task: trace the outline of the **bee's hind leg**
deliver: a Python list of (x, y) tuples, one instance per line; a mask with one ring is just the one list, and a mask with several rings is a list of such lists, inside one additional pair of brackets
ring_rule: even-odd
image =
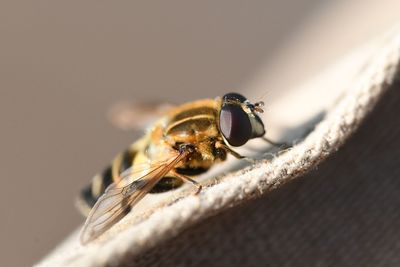
[(175, 171), (172, 170), (171, 173), (175, 176), (182, 179), (183, 180), (189, 182), (198, 188), (197, 189), (197, 190), (195, 194), (199, 194), (200, 193), (202, 189), (202, 185), (196, 181), (192, 179), (191, 178), (184, 175), (180, 174)]

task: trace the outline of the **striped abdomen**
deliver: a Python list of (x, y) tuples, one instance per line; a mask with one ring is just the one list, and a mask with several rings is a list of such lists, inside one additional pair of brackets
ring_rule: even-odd
[(99, 197), (103, 194), (105, 190), (109, 185), (115, 181), (118, 181), (119, 174), (132, 166), (135, 157), (137, 152), (132, 149), (128, 149), (123, 153), (117, 156), (111, 165), (104, 169), (103, 173), (95, 175), (93, 178), (90, 185), (89, 185), (82, 190), (80, 196), (78, 200), (78, 207), (83, 214), (87, 215), (90, 210), (94, 205)]

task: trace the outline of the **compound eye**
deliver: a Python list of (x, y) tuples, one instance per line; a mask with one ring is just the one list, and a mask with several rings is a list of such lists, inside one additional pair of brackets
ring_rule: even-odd
[(252, 133), (252, 128), (250, 120), (248, 116), (244, 110), (238, 105), (232, 104), (227, 104), (222, 107), (220, 114), (220, 129), (223, 135), (228, 142), (232, 146), (241, 146), (245, 144), (251, 137)]

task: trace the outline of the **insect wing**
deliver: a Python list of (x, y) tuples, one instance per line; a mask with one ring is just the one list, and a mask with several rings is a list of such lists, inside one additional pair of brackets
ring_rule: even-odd
[(83, 228), (81, 235), (81, 243), (85, 244), (96, 238), (107, 230), (113, 225), (124, 217), (136, 203), (137, 203), (155, 186), (160, 179), (164, 176), (178, 163), (188, 154), (186, 153), (181, 153), (167, 161), (152, 163), (148, 170), (141, 173), (137, 171), (133, 171), (130, 175), (129, 171), (125, 171), (122, 175), (120, 182), (110, 185), (102, 196), (98, 200), (90, 212)]
[(108, 117), (113, 126), (122, 130), (142, 130), (150, 125), (174, 106), (168, 103), (161, 102), (147, 103), (135, 103), (121, 102), (116, 104), (110, 109), (108, 113)]

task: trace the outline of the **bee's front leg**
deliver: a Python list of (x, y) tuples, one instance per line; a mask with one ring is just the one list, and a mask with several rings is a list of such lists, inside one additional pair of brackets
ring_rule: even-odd
[(219, 141), (218, 140), (215, 144), (216, 149), (217, 148), (221, 148), (224, 149), (229, 153), (238, 159), (243, 159), (248, 161), (252, 163), (254, 163), (254, 162), (256, 159), (241, 155), (241, 154), (235, 151), (226, 145)]
[(290, 144), (285, 142), (280, 143), (278, 142), (273, 141), (270, 139), (264, 136), (261, 139), (275, 147), (281, 149), (286, 149), (290, 147)]

